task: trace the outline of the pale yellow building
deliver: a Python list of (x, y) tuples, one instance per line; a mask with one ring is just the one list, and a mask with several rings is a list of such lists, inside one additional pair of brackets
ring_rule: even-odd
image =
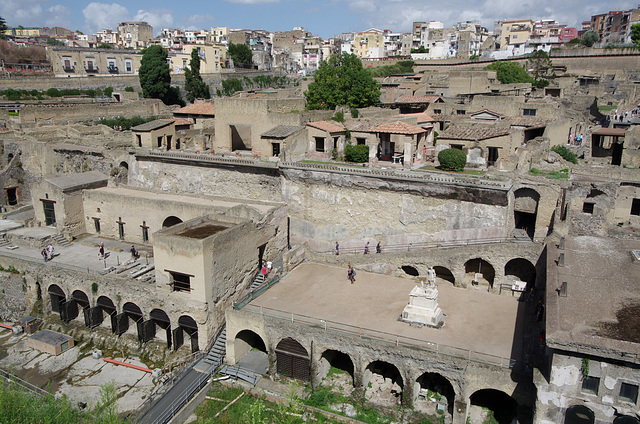
[(383, 31), (373, 28), (366, 31), (357, 33), (356, 32), (353, 43), (354, 52), (360, 59), (383, 58), (384, 56), (384, 35)]
[(212, 27), (210, 33), (211, 41), (215, 43), (221, 43), (224, 41), (228, 41), (229, 32), (229, 28), (227, 27)]
[(199, 45), (192, 44), (184, 45), (181, 53), (169, 53), (170, 68), (173, 73), (180, 74), (184, 72), (185, 68), (188, 68), (191, 60), (191, 53), (194, 48), (198, 49), (200, 57), (200, 74), (215, 73), (219, 73), (224, 67), (226, 59), (226, 49), (222, 44), (216, 43), (215, 44)]
[(501, 50), (507, 50), (509, 45), (514, 45), (526, 43), (530, 39), (533, 29), (533, 21), (530, 19), (524, 19), (522, 20), (515, 20), (503, 21), (501, 27), (500, 44)]

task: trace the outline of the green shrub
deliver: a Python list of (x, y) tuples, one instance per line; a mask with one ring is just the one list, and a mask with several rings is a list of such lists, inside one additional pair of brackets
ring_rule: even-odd
[(114, 90), (113, 87), (110, 86), (104, 89), (104, 95), (108, 97), (112, 97), (111, 96)]
[(365, 145), (359, 145), (347, 144), (345, 147), (344, 154), (345, 160), (350, 162), (363, 163), (368, 162), (369, 158), (369, 146)]
[(572, 152), (567, 148), (565, 146), (559, 145), (555, 145), (557, 146), (553, 146), (551, 150), (556, 153), (560, 155), (561, 157), (567, 161), (572, 163), (577, 164), (577, 158), (576, 154)]
[(359, 117), (359, 110), (356, 108), (352, 108), (350, 109), (351, 117), (355, 119)]
[(464, 168), (466, 164), (467, 160), (467, 155), (460, 149), (454, 148), (450, 148), (441, 151), (438, 155), (438, 159), (443, 170), (448, 170), (452, 171), (461, 172)]
[(49, 88), (49, 89), (45, 91), (45, 94), (50, 97), (61, 97), (62, 95), (60, 91), (58, 89), (54, 88)]
[(338, 122), (344, 122), (344, 113), (342, 112), (336, 112), (334, 116), (330, 119)]
[(126, 87), (125, 88), (125, 92), (133, 92), (135, 91), (133, 87), (129, 86), (128, 86)]

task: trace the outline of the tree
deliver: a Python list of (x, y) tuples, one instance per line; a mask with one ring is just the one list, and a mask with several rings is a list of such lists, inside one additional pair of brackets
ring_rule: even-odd
[(464, 168), (467, 161), (467, 157), (463, 150), (456, 148), (451, 148), (440, 151), (438, 155), (438, 160), (440, 164), (441, 169), (446, 170), (461, 172)]
[(552, 62), (548, 54), (543, 50), (536, 50), (529, 58), (527, 62), (527, 69), (533, 74), (534, 82), (534, 86), (538, 88), (542, 88), (548, 85), (549, 81), (544, 77), (551, 76), (555, 76), (555, 74)]
[(108, 43), (102, 42), (96, 47), (99, 49), (113, 49), (113, 47), (112, 45)]
[(640, 23), (637, 23), (633, 25), (631, 27), (631, 38), (640, 48)]
[(49, 38), (48, 37), (46, 42), (48, 46), (63, 46), (66, 44), (62, 41), (54, 38)]
[(595, 43), (599, 41), (600, 37), (597, 31), (593, 30), (589, 30), (584, 33), (583, 40), (583, 44), (588, 47), (592, 47)]
[(156, 98), (165, 101), (169, 97), (171, 79), (169, 67), (167, 63), (167, 51), (159, 45), (153, 45), (142, 51), (143, 55), (141, 59), (141, 64), (139, 70), (139, 79), (143, 92), (143, 97), (148, 98)]
[(363, 68), (360, 59), (354, 54), (343, 53), (339, 55), (332, 55), (329, 60), (322, 62), (314, 77), (314, 82), (310, 83), (308, 91), (304, 93), (307, 100), (307, 109), (334, 109), (338, 106), (347, 106), (351, 108), (359, 108), (371, 106), (379, 101), (380, 93), (380, 86), (373, 78), (370, 71)]
[(200, 59), (198, 49), (193, 49), (191, 53), (191, 59), (189, 67), (185, 71), (185, 87), (187, 100), (192, 102), (197, 98), (201, 98), (210, 99), (210, 91), (208, 85), (203, 80), (200, 74)]
[(515, 62), (509, 62), (497, 61), (484, 68), (488, 70), (496, 70), (497, 74), (497, 78), (502, 84), (523, 83), (534, 83), (534, 79), (527, 73), (525, 69)]
[(236, 44), (230, 43), (229, 45), (228, 52), (234, 63), (234, 66), (248, 68), (252, 66), (252, 52), (250, 48), (245, 44)]

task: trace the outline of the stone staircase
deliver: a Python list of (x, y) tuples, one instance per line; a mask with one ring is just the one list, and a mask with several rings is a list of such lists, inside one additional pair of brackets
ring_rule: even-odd
[(204, 358), (194, 365), (194, 369), (203, 373), (210, 374), (218, 368), (223, 363), (226, 352), (226, 324), (216, 338), (213, 345)]
[(56, 235), (52, 237), (56, 244), (63, 247), (67, 247), (71, 245), (71, 243), (61, 234), (56, 234)]
[(254, 290), (264, 283), (265, 279), (264, 275), (260, 272), (258, 272), (254, 279), (249, 287), (249, 290), (252, 291)]

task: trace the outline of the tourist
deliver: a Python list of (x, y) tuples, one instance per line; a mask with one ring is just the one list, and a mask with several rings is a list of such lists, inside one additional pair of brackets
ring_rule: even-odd
[(368, 241), (365, 245), (364, 249), (364, 253), (365, 255), (369, 253), (369, 243)]
[(263, 265), (261, 269), (261, 273), (263, 277), (263, 282), (266, 279), (268, 271), (267, 272), (267, 267)]
[(99, 246), (99, 259), (104, 259), (104, 244), (102, 241)]
[(271, 274), (270, 273), (272, 269), (272, 265), (273, 265), (271, 261), (267, 261), (266, 266), (267, 270), (267, 274)]
[(48, 257), (46, 248), (43, 248), (41, 252), (41, 254), (43, 257), (45, 262), (47, 261)]
[(381, 244), (379, 240), (376, 246), (376, 253), (381, 253)]
[(132, 258), (133, 259), (137, 259), (139, 256), (139, 254), (135, 248), (135, 247), (136, 246), (132, 245), (130, 250)]
[(339, 244), (336, 240), (335, 247), (335, 255), (339, 255)]
[(48, 247), (47, 245), (47, 249), (48, 259), (51, 260), (52, 260), (54, 255), (54, 248), (52, 244), (53, 243), (49, 243)]
[(348, 266), (348, 270), (347, 268), (348, 275), (348, 279), (351, 283), (352, 285), (355, 281), (355, 271), (351, 265), (349, 263)]

